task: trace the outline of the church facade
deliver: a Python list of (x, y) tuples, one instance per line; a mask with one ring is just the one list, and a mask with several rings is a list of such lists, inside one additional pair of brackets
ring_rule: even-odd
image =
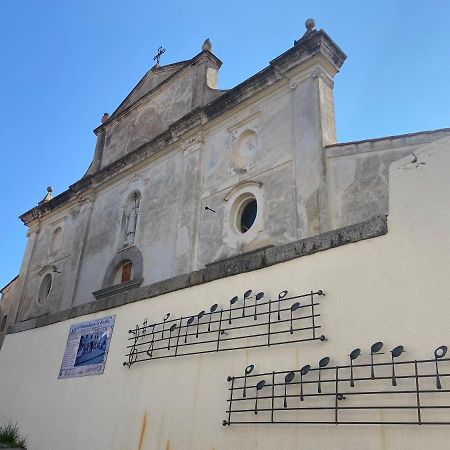
[[(20, 216), (28, 230), (28, 241), (19, 276), (4, 288), (0, 309), (0, 335), (7, 334), (0, 356), (0, 420), (16, 420), (28, 433), (32, 448), (138, 449), (275, 448), (321, 448), (420, 449), (426, 441), (425, 422), (433, 423), (434, 449), (446, 449), (450, 421), (445, 394), (450, 391), (450, 363), (442, 353), (435, 354), (436, 370), (442, 363), (438, 403), (428, 403), (419, 385), (434, 380), (433, 358), (423, 360), (423, 372), (417, 374), (413, 401), (423, 395), (423, 404), (395, 402), (381, 384), (377, 386), (383, 406), (373, 402), (374, 416), (351, 401), (356, 390), (337, 391), (339, 382), (354, 384), (353, 364), (365, 359), (355, 372), (361, 383), (367, 381), (362, 372), (376, 352), (367, 350), (375, 341), (407, 348), (411, 366), (440, 345), (449, 344), (445, 318), (449, 311), (442, 293), (448, 285), (448, 211), (440, 206), (448, 201), (449, 129), (337, 144), (333, 102), (334, 78), (347, 57), (328, 35), (308, 19), (305, 34), (286, 52), (273, 59), (265, 69), (230, 90), (218, 90), (217, 81), (221, 62), (213, 53), (208, 39), (193, 59), (150, 69), (112, 115), (105, 114), (95, 132), (97, 139), (93, 160), (84, 176), (55, 198), (50, 190), (40, 204)], [(117, 317), (104, 375), (57, 380), (70, 324), (99, 319), (107, 314)], [(305, 362), (318, 360), (327, 353), (335, 360), (337, 379), (326, 378), (334, 405), (317, 403), (311, 416), (303, 420), (300, 406), (286, 415), (310, 371), (319, 371), (334, 362), (323, 358), (317, 368)], [(403, 350), (385, 351), (390, 358), (376, 370), (394, 387), (395, 358), (404, 357)], [(342, 427), (338, 426), (338, 400), (352, 410)], [(173, 358), (154, 342), (156, 330), (160, 341), (186, 358)], [(268, 320), (268, 331), (238, 335), (263, 320)], [(268, 375), (250, 383), (251, 397), (247, 399), (242, 382), (257, 373)], [(401, 384), (412, 378), (405, 364), (396, 370)], [(190, 341), (202, 350), (183, 353)], [(360, 352), (352, 353), (349, 379), (348, 353), (357, 345)], [(18, 391), (30, 392), (38, 386), (28, 402)], [(293, 304), (283, 309), (281, 299), (292, 298)], [(295, 328), (293, 320), (305, 320), (305, 327)], [(319, 415), (332, 408), (333, 418)], [(47, 437), (48, 426), (60, 429)], [(237, 314), (242, 325), (232, 327)], [(232, 401), (236, 394), (245, 408)], [(25, 369), (31, 363), (37, 374)]]

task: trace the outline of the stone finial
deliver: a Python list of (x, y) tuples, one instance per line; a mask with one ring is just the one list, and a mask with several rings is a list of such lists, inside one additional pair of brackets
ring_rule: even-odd
[(302, 39), (310, 35), (315, 29), (315, 23), (314, 19), (310, 18), (308, 18), (305, 22), (306, 31), (305, 32), (302, 37), (298, 40), (294, 40), (294, 45), (296, 45), (303, 41), (302, 40)]
[(109, 114), (108, 113), (104, 113), (101, 119), (101, 123), (105, 123), (109, 118)]
[(52, 195), (53, 189), (50, 185), (48, 188), (47, 186), (47, 193), (43, 199), (39, 202), (39, 206), (40, 205), (47, 202), (52, 199)]
[(310, 18), (308, 18), (305, 22), (305, 26), (307, 30), (306, 33), (311, 32), (315, 27), (315, 23), (314, 19)]
[(211, 52), (212, 48), (212, 45), (209, 39), (206, 39), (203, 44), (202, 47), (202, 51), (207, 51)]

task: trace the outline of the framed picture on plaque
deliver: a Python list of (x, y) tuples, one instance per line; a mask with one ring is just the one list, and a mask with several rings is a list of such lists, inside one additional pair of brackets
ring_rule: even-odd
[(115, 320), (115, 315), (71, 325), (62, 363), (58, 379), (102, 374), (104, 371)]

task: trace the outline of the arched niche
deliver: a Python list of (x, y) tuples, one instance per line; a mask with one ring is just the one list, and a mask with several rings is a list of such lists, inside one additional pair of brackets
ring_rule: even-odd
[[(134, 246), (125, 249), (117, 253), (109, 264), (104, 277), (102, 287), (100, 290), (93, 292), (94, 296), (98, 299), (136, 288), (142, 284), (143, 280), (143, 260), (142, 255), (138, 248)], [(128, 266), (131, 275), (127, 281), (122, 281), (123, 269)]]
[(259, 147), (258, 135), (254, 130), (250, 129), (246, 129), (239, 135), (235, 143), (233, 151), (233, 164), (236, 170), (248, 170), (250, 166), (254, 163), (257, 158), (257, 154)]
[(62, 227), (58, 226), (53, 232), (53, 233), (51, 237), (49, 251), (50, 255), (56, 255), (59, 251), (61, 247), (62, 242), (62, 238), (63, 232)]
[(141, 194), (139, 190), (135, 190), (129, 194), (123, 207), (121, 230), (119, 248), (130, 246), (134, 244), (137, 229), (140, 211), (141, 199)]

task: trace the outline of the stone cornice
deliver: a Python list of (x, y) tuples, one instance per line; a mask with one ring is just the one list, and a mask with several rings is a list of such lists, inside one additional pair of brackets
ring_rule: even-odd
[[(79, 195), (121, 173), (136, 164), (148, 158), (167, 151), (168, 146), (176, 142), (190, 132), (202, 126), (242, 103), (282, 79), (285, 73), (306, 61), (318, 55), (337, 71), (347, 57), (334, 43), (323, 30), (313, 32), (298, 41), (296, 45), (270, 62), (269, 66), (235, 87), (225, 92), (205, 106), (196, 108), (169, 126), (167, 130), (131, 152), (95, 173), (84, 178), (71, 185), (68, 189), (51, 200), (28, 211), (19, 217), (26, 224), (40, 217), (74, 199)], [(209, 52), (203, 51), (191, 60), (191, 64), (196, 62), (205, 53), (214, 56)], [(107, 121), (95, 130), (100, 129), (111, 121)], [(168, 77), (160, 86), (172, 78)], [(178, 71), (173, 76), (177, 75)]]

